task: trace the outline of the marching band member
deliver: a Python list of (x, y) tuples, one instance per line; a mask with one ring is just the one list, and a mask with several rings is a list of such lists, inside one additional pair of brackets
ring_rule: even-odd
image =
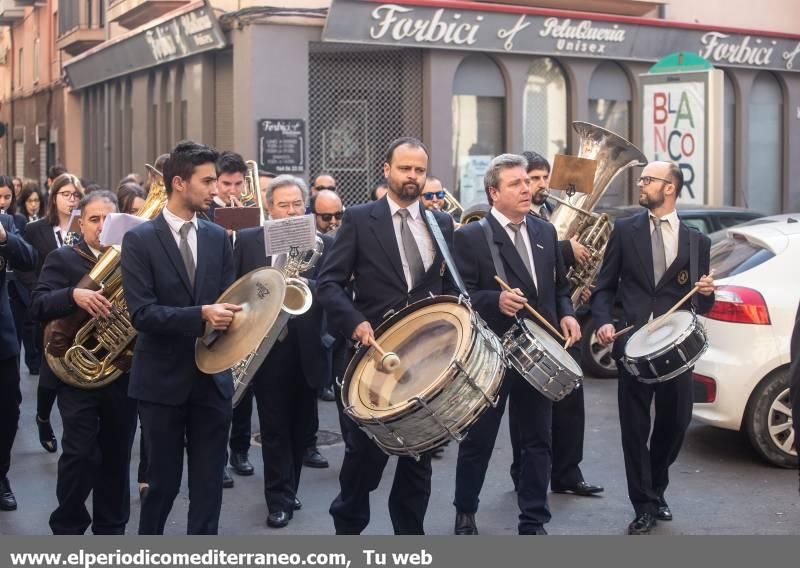
[[(383, 167), (389, 190), (387, 198), (348, 208), (331, 251), (327, 254), (318, 278), (318, 295), (332, 328), (345, 338), (364, 343), (374, 336), (373, 328), (390, 313), (429, 296), (450, 292), (453, 285), (448, 278), (418, 200), (425, 183), (429, 153), (421, 141), (411, 138), (400, 138), (390, 145)], [(341, 397), (337, 396), (342, 432), (346, 447), (340, 477), (340, 491), (330, 508), (337, 534), (360, 534), (368, 525), (370, 518), (369, 494), (377, 488), (388, 458), (342, 410)], [(431, 459), (429, 453), (416, 461), (410, 457), (399, 457), (389, 500), (389, 512), (395, 534), (424, 534), (424, 518), (431, 490)], [(343, 376), (346, 364), (355, 351), (348, 345), (335, 356), (335, 376)], [(453, 220), (445, 213), (435, 212), (435, 217), (448, 244), (452, 238)]]
[(234, 280), (233, 257), (229, 238), (221, 227), (197, 218), (197, 214), (207, 209), (217, 193), (216, 150), (193, 142), (182, 142), (175, 147), (162, 169), (168, 201), (161, 214), (129, 231), (123, 239), (121, 265), (125, 295), (132, 324), (138, 332), (130, 378), (129, 396), (139, 401), (139, 413), (148, 456), (148, 489), (142, 500), (139, 534), (161, 534), (180, 487), (185, 441), (188, 455), (189, 505), (187, 530), (189, 534), (217, 534), (221, 506), (223, 473), (232, 409), (233, 384), (230, 371), (208, 376), (200, 371), (195, 364), (195, 340), (203, 334), (207, 323), (216, 330), (227, 330), (239, 306), (214, 302)]
[(441, 210), (445, 203), (444, 199), (445, 195), (443, 186), (440, 180), (433, 176), (428, 176), (425, 185), (421, 194), (421, 204), (427, 209)]
[(10, 263), (12, 268), (22, 270), (34, 270), (36, 263), (36, 252), (18, 233), (13, 217), (0, 213), (0, 510), (7, 511), (17, 510), (17, 502), (13, 493), (7, 476), (10, 468), (12, 447), (15, 439), (19, 421), (21, 400), (19, 366), (19, 345), (6, 291), (6, 265)]
[[(136, 403), (128, 397), (128, 374), (124, 373), (116, 380), (104, 386), (91, 389), (82, 389), (60, 381), (44, 360), (41, 371), (57, 383), (57, 400), (63, 424), (62, 453), (59, 459), (56, 492), (58, 506), (50, 516), (50, 527), (54, 534), (83, 534), (91, 523), (93, 534), (124, 534), (130, 513), (129, 474), (130, 455), (136, 427)], [(112, 306), (102, 292), (76, 287), (83, 277), (93, 268), (103, 251), (99, 238), (107, 215), (117, 210), (117, 199), (112, 193), (102, 190), (87, 195), (79, 204), (82, 239), (73, 247), (61, 247), (48, 255), (32, 298), (31, 310), (33, 317), (43, 323), (69, 316), (81, 308), (94, 317), (107, 316)], [(92, 492), (93, 514), (88, 513), (85, 502)]]
[[(612, 322), (612, 308), (615, 298), (619, 297), (624, 313), (621, 329), (633, 324), (635, 331), (650, 320), (665, 313), (694, 286), (690, 280), (690, 240), (693, 229), (680, 222), (675, 207), (683, 185), (683, 174), (675, 163), (656, 161), (646, 165), (638, 182), (640, 204), (648, 211), (617, 221), (611, 234), (592, 300), (592, 316), (597, 328), (597, 337), (604, 346), (614, 343), (613, 352), (619, 374), (618, 387), (619, 414), (629, 496), (635, 511), (635, 518), (628, 527), (628, 534), (648, 534), (658, 520), (672, 521), (672, 513), (665, 499), (669, 467), (677, 458), (692, 412), (692, 379), (690, 370), (669, 381), (656, 384), (645, 384), (633, 377), (620, 362), (626, 343), (632, 332), (614, 341), (615, 328)], [(699, 279), (700, 295), (694, 305), (699, 313), (706, 313), (714, 304), (714, 283), (709, 274), (710, 239), (698, 232), (698, 273), (706, 275)], [(655, 398), (655, 415), (651, 429), (651, 405)]]
[[(313, 301), (310, 309), (304, 314), (291, 319), (288, 323), (285, 337), (277, 341), (253, 379), (252, 386), (257, 404), (262, 440), (265, 497), (269, 512), (266, 522), (273, 529), (287, 526), (296, 510), (302, 507), (297, 495), (302, 465), (316, 411), (316, 394), (319, 381), (327, 379), (331, 372), (327, 358), (322, 355), (322, 309), (317, 301)], [(266, 190), (266, 205), (271, 219), (275, 220), (304, 215), (308, 193), (304, 180), (290, 175), (282, 175), (273, 179)], [(239, 231), (234, 253), (237, 278), (264, 266), (276, 266), (274, 257), (266, 258), (264, 228), (256, 227)], [(303, 274), (313, 295), (316, 287), (315, 277), (318, 265)], [(333, 244), (330, 237), (322, 235), (325, 251)]]
[[(530, 317), (522, 308), (527, 301), (555, 327), (560, 327), (565, 337), (573, 343), (580, 338), (580, 327), (574, 317), (562, 257), (558, 249), (555, 228), (530, 214), (531, 193), (524, 156), (504, 154), (493, 158), (485, 175), (485, 189), (492, 208), (487, 218), (492, 234), (491, 246), (481, 223), (466, 224), (454, 234), (455, 259), (471, 297), (473, 306), (494, 332), (501, 336), (514, 324), (514, 317)], [(498, 405), (487, 410), (470, 429), (459, 447), (456, 475), (455, 501), (456, 511), (455, 534), (470, 535), (479, 534), (475, 520), (480, 494), (507, 399), (510, 399), (510, 414), (515, 416), (521, 449), (518, 485), (518, 502), (520, 510), (518, 529), (520, 534), (547, 534), (543, 526), (551, 517), (547, 502), (547, 492), (551, 468), (551, 441), (550, 437), (552, 402), (523, 379), (516, 371), (509, 369), (502, 386)], [(496, 272), (493, 249), (495, 247), (514, 292), (501, 291), (494, 279)]]

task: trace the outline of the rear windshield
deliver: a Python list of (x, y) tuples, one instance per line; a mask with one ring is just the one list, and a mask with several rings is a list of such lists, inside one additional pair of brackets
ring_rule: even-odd
[(732, 235), (713, 245), (711, 251), (710, 266), (715, 271), (714, 276), (717, 280), (742, 273), (755, 267), (774, 257), (774, 253), (760, 246), (750, 242), (741, 236)]

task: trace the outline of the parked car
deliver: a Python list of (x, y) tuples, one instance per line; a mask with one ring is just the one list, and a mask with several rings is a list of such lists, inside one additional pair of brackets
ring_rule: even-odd
[[(679, 218), (682, 222), (707, 234), (725, 229), (746, 222), (758, 222), (759, 218), (764, 218), (764, 214), (737, 207), (716, 207), (685, 204), (679, 204), (677, 208)], [(578, 318), (582, 328), (581, 354), (583, 371), (587, 375), (598, 378), (613, 378), (617, 376), (616, 366), (611, 356), (611, 346), (603, 346), (598, 343), (589, 307), (581, 307), (578, 311)], [(643, 210), (639, 204), (615, 207), (599, 207), (595, 210), (600, 213), (607, 213), (612, 221), (639, 213)]]
[(780, 467), (797, 467), (798, 463), (794, 442), (789, 396), (790, 339), (800, 295), (800, 214), (769, 216), (762, 223), (736, 227), (728, 230), (727, 236), (712, 246), (711, 263), (719, 287), (713, 309), (700, 319), (708, 332), (710, 347), (695, 366), (693, 379), (695, 399), (693, 416), (701, 422), (722, 428), (743, 431), (757, 452), (767, 461)]

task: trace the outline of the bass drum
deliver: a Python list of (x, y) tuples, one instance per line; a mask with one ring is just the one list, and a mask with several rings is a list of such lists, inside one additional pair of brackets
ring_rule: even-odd
[(364, 430), (382, 450), (389, 454), (416, 458), (452, 439), (461, 441), (462, 435), (490, 405), (495, 406), (505, 370), (505, 362), (500, 341), (469, 305), (449, 296), (439, 296), (412, 304), (389, 318), (374, 333), (384, 350), (396, 353), (400, 360), (399, 368), (387, 373), (378, 367), (380, 355), (371, 347), (361, 346), (351, 360), (342, 383), (341, 395), (346, 414)]

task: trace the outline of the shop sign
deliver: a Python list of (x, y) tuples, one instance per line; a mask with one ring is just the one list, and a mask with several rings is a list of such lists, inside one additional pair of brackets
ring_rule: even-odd
[(305, 130), (305, 121), (301, 119), (263, 119), (258, 121), (258, 145), (259, 169), (277, 174), (303, 174), (305, 170), (305, 147), (306, 143)]

